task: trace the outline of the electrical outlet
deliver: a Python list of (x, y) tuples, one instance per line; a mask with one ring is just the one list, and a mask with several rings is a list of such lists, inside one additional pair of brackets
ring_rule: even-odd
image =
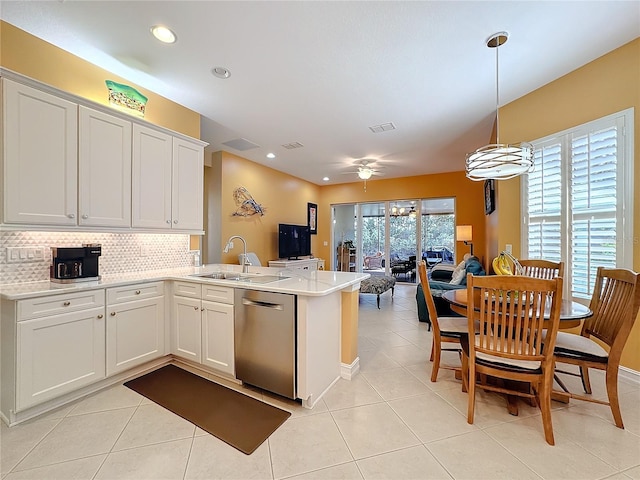
[(506, 244), (505, 251), (510, 254), (512, 254), (512, 244)]
[(148, 245), (144, 245), (144, 244), (140, 246), (140, 257), (144, 257), (148, 256)]
[(328, 246), (328, 241), (324, 241), (323, 244), (323, 246), (326, 246), (324, 247)]

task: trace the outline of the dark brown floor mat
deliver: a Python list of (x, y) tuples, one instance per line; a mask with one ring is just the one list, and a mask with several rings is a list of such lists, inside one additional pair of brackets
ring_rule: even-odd
[(210, 381), (172, 365), (168, 365), (159, 369), (127, 382), (124, 385), (185, 419), (248, 455), (264, 442), (290, 415), (290, 413)]

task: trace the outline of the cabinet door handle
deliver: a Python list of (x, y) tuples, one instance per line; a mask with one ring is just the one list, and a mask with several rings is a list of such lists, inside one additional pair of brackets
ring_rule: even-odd
[(88, 215), (87, 214), (83, 214), (82, 217), (82, 219), (88, 219)]
[(75, 218), (75, 214), (72, 213), (67, 215), (68, 217), (68, 218), (72, 219)]
[(98, 319), (102, 319), (103, 317), (102, 313), (101, 315), (100, 313), (97, 317)]
[(205, 310), (203, 306), (200, 310), (203, 311)]
[(112, 316), (116, 316), (116, 312), (111, 312), (110, 315)]
[(178, 220), (174, 220), (173, 222), (174, 224), (178, 224)]
[(63, 304), (63, 306), (70, 306), (71, 302), (69, 301), (65, 301)]
[(140, 290), (136, 290), (135, 293), (137, 295), (138, 295), (142, 292)]
[(194, 310), (196, 310), (196, 311), (200, 309), (198, 308), (200, 307), (194, 306)]
[(171, 221), (170, 220), (166, 220), (167, 225), (168, 224), (171, 224)]

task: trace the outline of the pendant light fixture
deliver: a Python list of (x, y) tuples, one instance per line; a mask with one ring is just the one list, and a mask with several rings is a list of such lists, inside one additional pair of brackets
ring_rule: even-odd
[(523, 174), (532, 172), (534, 167), (533, 158), (533, 147), (530, 143), (502, 144), (499, 141), (499, 63), (498, 51), (500, 46), (507, 42), (508, 32), (498, 32), (487, 39), (487, 47), (496, 49), (496, 143), (484, 146), (466, 155), (466, 175), (470, 180), (479, 181), (490, 179), (502, 180), (513, 178)]

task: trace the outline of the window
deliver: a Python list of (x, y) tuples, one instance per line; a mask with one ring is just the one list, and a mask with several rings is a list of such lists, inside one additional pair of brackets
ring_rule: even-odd
[(633, 198), (633, 109), (629, 109), (534, 142), (535, 171), (522, 179), (524, 229), (523, 234), (523, 258), (542, 258), (565, 262), (565, 294), (571, 293), (571, 298), (591, 298), (596, 272), (599, 266), (632, 268)]

